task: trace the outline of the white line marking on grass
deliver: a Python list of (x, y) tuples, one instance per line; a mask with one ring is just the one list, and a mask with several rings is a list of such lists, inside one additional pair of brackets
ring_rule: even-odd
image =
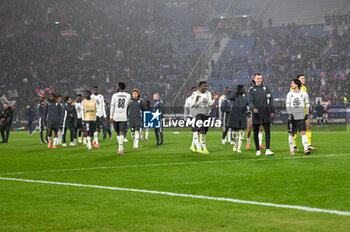
[(186, 194), (158, 191), (127, 188), (114, 187), (94, 185), (90, 185), (74, 183), (57, 182), (49, 181), (38, 180), (24, 179), (12, 178), (0, 177), (0, 180), (4, 180), (24, 182), (48, 184), (69, 186), (82, 187), (112, 190), (134, 192), (164, 195), (177, 197), (192, 198), (210, 200), (229, 202), (235, 203), (255, 205), (275, 207), (276, 208), (281, 208), (294, 209), (303, 211), (325, 213), (339, 215), (350, 216), (350, 212), (344, 211), (315, 208), (303, 206), (278, 204), (265, 202), (250, 201), (237, 199), (218, 197), (213, 197), (200, 195)]
[(78, 171), (88, 170), (111, 169), (125, 168), (142, 167), (148, 167), (169, 166), (186, 165), (197, 164), (201, 164), (224, 163), (235, 162), (258, 161), (267, 161), (282, 160), (305, 159), (313, 158), (332, 157), (349, 156), (350, 154), (330, 154), (328, 155), (316, 155), (298, 156), (294, 156), (274, 158), (268, 157), (270, 158), (261, 158), (253, 159), (255, 158), (247, 159), (225, 160), (200, 161), (190, 162), (165, 163), (153, 164), (142, 164), (118, 166), (93, 167), (85, 168), (62, 169), (45, 170), (31, 171), (16, 172), (0, 173), (0, 175), (26, 174), (36, 173), (55, 172)]

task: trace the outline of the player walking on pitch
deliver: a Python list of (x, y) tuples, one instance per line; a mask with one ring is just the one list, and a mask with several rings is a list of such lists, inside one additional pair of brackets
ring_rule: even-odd
[(91, 98), (96, 100), (97, 109), (96, 116), (97, 114), (96, 123), (97, 131), (94, 132), (94, 137), (93, 144), (97, 144), (98, 146), (98, 137), (99, 135), (104, 121), (107, 120), (107, 116), (105, 110), (104, 102), (104, 98), (103, 95), (99, 94), (99, 91), (97, 86), (94, 86), (93, 89), (93, 93), (91, 96)]
[[(43, 118), (45, 127), (48, 129), (48, 148), (51, 148), (56, 149), (58, 144), (59, 144), (58, 131), (60, 127), (61, 123), (61, 116), (62, 110), (61, 106), (56, 100), (56, 96), (54, 93), (50, 93), (50, 98), (48, 102), (45, 106), (44, 112), (44, 116)], [(54, 133), (53, 144), (52, 142), (52, 131), (54, 131)]]
[(126, 87), (124, 83), (119, 81), (118, 85), (117, 92), (112, 96), (110, 112), (110, 118), (111, 116), (110, 122), (114, 124), (114, 128), (117, 134), (117, 140), (119, 145), (118, 150), (118, 154), (124, 154), (125, 152), (123, 146), (124, 139), (124, 135), (125, 131), (126, 131), (128, 118), (127, 117), (127, 109), (130, 103), (130, 101), (131, 97), (129, 93), (124, 92), (124, 91)]
[(142, 123), (142, 113), (144, 109), (144, 105), (143, 100), (139, 98), (140, 93), (138, 89), (134, 89), (130, 92), (132, 93), (132, 98), (130, 102), (130, 104), (128, 108), (128, 112), (129, 126), (131, 131), (133, 142), (133, 148), (137, 149), (139, 147), (140, 131)]
[[(310, 118), (306, 120), (306, 134), (308, 139), (309, 149), (310, 150), (317, 150), (317, 148), (312, 146), (311, 144), (312, 140), (311, 126), (311, 122)], [(305, 75), (301, 74), (300, 73), (297, 77), (297, 79), (299, 79), (301, 83), (300, 91), (307, 92), (307, 89), (305, 85), (306, 79), (305, 80)], [(298, 149), (296, 145), (297, 135), (298, 134), (295, 134), (294, 139), (294, 149), (296, 150)], [(310, 112), (306, 110), (306, 108), (304, 108), (304, 115), (306, 115)], [(291, 91), (293, 91), (292, 88)]]
[(306, 132), (306, 125), (305, 120), (309, 119), (309, 115), (304, 113), (305, 107), (308, 113), (309, 111), (309, 100), (308, 95), (305, 91), (301, 91), (300, 89), (302, 85), (300, 79), (295, 79), (291, 81), (291, 87), (293, 90), (288, 93), (286, 99), (286, 108), (289, 114), (288, 119), (288, 131), (290, 134), (289, 138), (290, 154), (293, 155), (295, 154), (294, 149), (294, 135), (299, 131), (302, 137), (302, 141), (304, 148), (304, 154), (310, 154), (310, 151), (308, 149), (308, 142)]
[[(195, 124), (196, 122), (197, 131), (199, 131), (200, 135), (200, 142), (198, 143), (197, 152), (204, 154), (209, 154), (209, 152), (206, 147), (206, 134), (208, 131), (209, 127), (204, 125), (205, 121), (209, 120), (209, 117), (211, 109), (215, 104), (216, 99), (218, 98), (218, 94), (216, 93), (213, 98), (211, 94), (208, 90), (208, 85), (206, 81), (201, 81), (199, 84), (199, 90), (194, 92), (192, 95), (192, 107), (195, 108), (195, 117), (196, 119)], [(197, 126), (199, 124), (198, 121), (201, 122), (202, 126)]]
[[(91, 139), (94, 134), (96, 131), (96, 119), (97, 119), (96, 115), (97, 107), (96, 100), (91, 98), (91, 92), (87, 90), (85, 93), (85, 100), (83, 100), (82, 109), (83, 129), (84, 133), (84, 137), (87, 138), (87, 146), (88, 150), (92, 150)], [(99, 148), (99, 145), (97, 140), (97, 143), (93, 143), (95, 148)]]

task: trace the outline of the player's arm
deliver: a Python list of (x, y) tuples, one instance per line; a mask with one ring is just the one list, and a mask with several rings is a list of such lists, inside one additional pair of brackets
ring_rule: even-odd
[(229, 113), (230, 112), (230, 108), (227, 101), (229, 101), (229, 99), (227, 99), (223, 101), (221, 105), (220, 110), (223, 112)]
[(212, 98), (212, 94), (208, 91), (207, 95), (208, 93), (209, 102), (208, 103), (209, 107), (213, 107), (215, 104), (215, 102), (217, 98), (216, 99)]
[(115, 95), (112, 96), (110, 111), (110, 122), (113, 123), (114, 121), (113, 116), (114, 118), (115, 104)]
[(81, 112), (82, 116), (82, 120), (83, 122), (85, 118), (84, 115), (84, 100), (81, 104)]
[(189, 109), (190, 107), (189, 102), (189, 98), (187, 98), (185, 102), (184, 109), (184, 119), (186, 119), (188, 117), (189, 113)]
[(238, 89), (236, 85), (235, 87), (234, 85), (233, 90), (228, 96), (228, 100), (229, 99), (232, 101), (234, 101), (237, 96)]
[(267, 91), (267, 94), (270, 100), (269, 101), (269, 106), (270, 112), (271, 114), (275, 114), (275, 110), (273, 101), (274, 101), (273, 97), (271, 93), (271, 92), (268, 87), (266, 87)]
[(102, 100), (101, 104), (103, 116), (106, 120), (107, 116), (104, 105), (104, 98), (101, 94), (102, 98)]
[(306, 115), (305, 119), (308, 119), (308, 115), (310, 107), (309, 98), (308, 94), (305, 92), (304, 104), (305, 104), (306, 111)]
[(291, 98), (290, 91), (287, 95), (286, 100), (286, 109), (289, 115), (292, 114), (291, 103)]
[(248, 103), (251, 110), (254, 111), (254, 109), (256, 109), (255, 105), (253, 99), (254, 101), (254, 93), (253, 88), (250, 88), (248, 92), (249, 92)]

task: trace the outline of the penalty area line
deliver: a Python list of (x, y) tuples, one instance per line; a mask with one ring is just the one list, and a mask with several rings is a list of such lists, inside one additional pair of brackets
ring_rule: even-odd
[(298, 210), (310, 212), (324, 213), (338, 215), (346, 216), (350, 216), (350, 212), (326, 209), (316, 208), (303, 206), (293, 205), (278, 204), (274, 203), (262, 202), (243, 200), (230, 198), (218, 197), (205, 196), (201, 195), (185, 194), (169, 192), (149, 190), (136, 189), (130, 188), (125, 188), (105, 186), (83, 184), (73, 183), (57, 182), (40, 180), (22, 179), (14, 178), (0, 177), (0, 180), (14, 181), (21, 182), (36, 183), (58, 185), (80, 187), (111, 190), (132, 192), (162, 195), (177, 197), (189, 198), (200, 199), (217, 201), (244, 204), (263, 206), (267, 206), (277, 208), (293, 209)]
[(147, 164), (126, 165), (118, 166), (113, 166), (91, 167), (83, 168), (61, 169), (44, 170), (30, 171), (22, 171), (16, 172), (0, 173), (0, 175), (5, 175), (26, 174), (41, 173), (54, 172), (58, 172), (81, 171), (88, 170), (111, 169), (125, 168), (150, 167), (173, 166), (185, 165), (202, 164), (228, 163), (235, 162), (240, 162), (263, 161), (286, 160), (304, 159), (317, 158), (336, 157), (345, 156), (349, 156), (350, 154), (329, 154), (327, 155), (312, 155), (298, 156), (280, 157), (274, 158), (270, 157), (266, 158), (256, 158), (246, 159), (224, 160), (201, 161), (189, 162), (181, 162), (169, 163)]

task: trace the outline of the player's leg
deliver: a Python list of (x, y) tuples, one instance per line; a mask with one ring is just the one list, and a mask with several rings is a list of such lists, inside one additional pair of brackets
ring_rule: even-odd
[(106, 130), (109, 136), (110, 141), (112, 138), (111, 125), (109, 121), (108, 120), (104, 123), (106, 123)]
[(253, 127), (252, 122), (252, 117), (248, 117), (247, 120), (247, 134), (246, 139), (247, 137), (247, 142), (246, 149), (250, 149), (250, 144), (251, 132)]
[(146, 128), (145, 131), (145, 140), (149, 140), (149, 128)]
[(93, 133), (92, 134), (94, 138), (93, 141), (94, 141), (93, 144), (95, 148), (99, 148), (99, 146), (100, 148), (98, 139), (99, 133), (99, 131), (98, 131), (100, 127), (101, 124), (96, 120), (97, 121), (92, 121), (91, 123), (92, 127), (91, 125)]
[(254, 140), (255, 146), (257, 153), (256, 151), (256, 156), (260, 156), (261, 154), (259, 146), (259, 131), (260, 125), (258, 124), (256, 124), (254, 125), (253, 126)]
[[(209, 151), (207, 150), (206, 143), (206, 135), (209, 129), (209, 127), (204, 127), (204, 124), (200, 129), (200, 141), (203, 154), (209, 154)], [(209, 120), (209, 116), (207, 116), (201, 115), (201, 118), (203, 122), (203, 125), (206, 120)]]
[(115, 122), (114, 125), (115, 129), (117, 133), (118, 148), (118, 154), (124, 154), (124, 150), (123, 146), (124, 140), (124, 134), (126, 130), (126, 122)]
[(139, 130), (140, 132), (140, 127), (135, 127), (135, 139), (134, 148), (137, 148), (135, 149), (139, 148), (139, 143), (140, 135)]
[(223, 126), (222, 142), (222, 144), (225, 144), (226, 140), (226, 138), (228, 131), (228, 127), (227, 126)]
[(237, 150), (238, 143), (239, 137), (239, 133), (237, 128), (233, 128), (233, 137), (234, 141), (233, 139), (234, 144), (233, 148), (233, 152), (236, 152)]
[(131, 134), (133, 143), (133, 148), (135, 148), (135, 142), (136, 144), (135, 139), (135, 127), (133, 125), (129, 125), (130, 127)]
[(76, 145), (74, 141), (75, 140), (75, 136), (76, 132), (75, 127), (71, 125), (70, 128), (70, 144), (68, 145), (73, 146), (75, 146)]
[(263, 126), (265, 131), (265, 135), (266, 149), (265, 155), (274, 155), (274, 154), (270, 149), (270, 140), (271, 136), (270, 127), (270, 123), (264, 123)]
[(159, 140), (159, 128), (155, 128), (154, 130), (157, 143), (156, 144), (158, 147), (160, 143)]
[(239, 139), (238, 143), (237, 152), (239, 153), (243, 152), (241, 150), (242, 144), (244, 140), (244, 133), (245, 135), (244, 129), (240, 129), (239, 132)]
[(11, 126), (11, 124), (7, 124), (5, 128), (5, 133), (6, 131), (5, 137), (6, 135), (5, 139), (6, 137), (6, 143), (8, 143), (9, 139), (10, 132)]
[(288, 124), (287, 126), (289, 135), (288, 137), (288, 141), (290, 150), (290, 154), (293, 155), (295, 154), (294, 143), (294, 137), (297, 131), (296, 132), (295, 125), (295, 121), (293, 120), (288, 120)]
[(164, 143), (164, 136), (162, 124), (161, 122), (161, 127), (159, 128), (160, 130), (159, 129), (160, 137), (160, 144), (158, 145), (163, 145)]
[(62, 146), (65, 147), (67, 146), (66, 141), (66, 137), (68, 129), (67, 127), (63, 127), (62, 130), (62, 138), (63, 142)]
[(308, 142), (308, 150), (317, 150), (317, 148), (313, 146), (312, 145), (312, 139), (311, 124), (311, 120), (309, 119), (305, 121), (306, 127), (306, 134)]
[(59, 145), (58, 142), (59, 144), (58, 132), (58, 128), (54, 128), (52, 129), (54, 132), (54, 139), (52, 140), (54, 140), (52, 148), (55, 149), (57, 149), (57, 145)]
[[(259, 130), (258, 139), (259, 137), (259, 148), (262, 149), (266, 149), (265, 145), (264, 147), (263, 144), (263, 127), (264, 129), (263, 125), (260, 125)], [(265, 132), (265, 137), (266, 135), (266, 130)], [(266, 144), (266, 141), (265, 142)]]
[(126, 142), (129, 142), (127, 138), (127, 133), (129, 129), (129, 126), (127, 122), (125, 128), (123, 135), (124, 135), (124, 140), (122, 141)]
[(196, 127), (192, 127), (192, 134), (193, 134), (191, 147), (190, 148), (191, 151), (195, 151), (198, 150), (199, 145), (198, 138), (199, 133)]
[(108, 122), (104, 121), (102, 125), (103, 140), (106, 140), (107, 134), (107, 127), (106, 123)]
[(143, 127), (141, 127), (140, 130), (140, 139), (143, 140), (144, 139), (143, 134)]

